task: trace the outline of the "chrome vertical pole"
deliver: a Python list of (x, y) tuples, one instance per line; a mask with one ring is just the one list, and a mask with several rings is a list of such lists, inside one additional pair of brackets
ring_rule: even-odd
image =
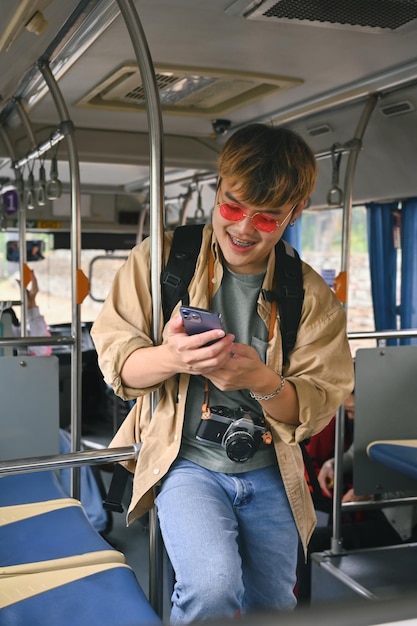
[[(156, 344), (161, 342), (161, 303), (160, 276), (162, 269), (164, 217), (163, 205), (164, 201), (164, 165), (163, 132), (161, 108), (159, 96), (153, 64), (142, 26), (132, 0), (117, 0), (132, 42), (142, 79), (144, 89), (150, 140), (150, 199), (151, 287), (153, 307), (152, 311), (153, 319), (153, 339)], [(163, 611), (163, 547), (157, 517), (153, 509), (150, 516), (150, 530), (149, 599), (156, 612), (161, 616)], [(154, 392), (151, 398), (151, 416), (154, 411), (158, 401), (158, 393)]]

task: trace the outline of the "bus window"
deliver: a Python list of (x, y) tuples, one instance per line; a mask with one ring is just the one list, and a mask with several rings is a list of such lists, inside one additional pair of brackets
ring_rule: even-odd
[[(347, 309), (347, 322), (348, 332), (362, 332), (375, 330), (369, 263), (366, 217), (366, 208), (362, 206), (354, 206), (352, 210), (351, 237), (351, 243), (349, 261), (349, 287)], [(339, 273), (341, 268), (342, 223), (343, 216), (341, 207), (316, 211), (307, 209), (303, 212), (302, 221), (302, 256), (328, 283), (332, 288), (334, 279)], [(357, 348), (375, 347), (375, 340), (359, 340), (350, 344), (354, 354)]]
[(90, 290), (89, 297), (95, 302), (103, 303), (106, 297), (112, 280), (115, 274), (127, 258), (127, 255), (118, 255), (110, 253), (109, 254), (96, 256), (90, 261), (88, 278), (89, 279)]
[[(37, 263), (36, 271), (39, 287), (39, 292), (37, 296), (37, 303), (48, 325), (67, 324), (71, 322), (71, 251), (67, 249), (53, 249), (52, 236), (36, 234), (36, 240), (42, 239), (43, 247), (43, 259)], [(94, 321), (110, 288), (114, 275), (126, 257), (126, 250), (115, 251), (110, 255), (106, 250), (84, 249), (81, 253), (81, 269), (87, 277), (91, 274), (90, 292), (81, 305), (81, 321), (86, 323)], [(6, 242), (3, 246), (0, 240), (0, 300), (5, 301), (20, 301), (20, 289), (17, 281), (20, 277), (18, 261), (10, 261), (6, 256)], [(93, 263), (93, 272), (90, 271), (90, 263)], [(28, 259), (28, 264), (31, 265), (32, 259)], [(28, 239), (34, 234), (28, 233)]]

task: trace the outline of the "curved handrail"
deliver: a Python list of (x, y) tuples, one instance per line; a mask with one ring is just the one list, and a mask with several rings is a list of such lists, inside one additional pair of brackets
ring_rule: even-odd
[[(81, 391), (82, 380), (81, 343), (81, 316), (80, 305), (77, 300), (77, 284), (79, 272), (81, 265), (81, 190), (79, 161), (74, 132), (69, 132), (66, 136), (70, 171), (71, 189), (71, 272), (72, 334), (74, 341), (72, 348), (71, 371), (71, 447), (73, 451), (80, 449), (81, 439), (82, 398)], [(38, 64), (39, 69), (43, 76), (48, 87), (61, 123), (70, 122), (69, 113), (64, 99), (53, 74), (47, 61), (43, 58)], [(74, 497), (79, 497), (81, 486), (80, 472), (73, 470), (71, 474), (71, 492)]]
[[(346, 168), (343, 193), (343, 214), (342, 237), (341, 266), (341, 274), (346, 275), (346, 291), (344, 295), (344, 307), (347, 314), (348, 302), (348, 277), (350, 245), (353, 186), (359, 154), (359, 150), (351, 150), (349, 154)], [(342, 455), (344, 443), (343, 411), (340, 406), (336, 415), (335, 444), (335, 454), (333, 508), (333, 534), (331, 542), (333, 552), (338, 553), (342, 550), (341, 529), (341, 506), (343, 491), (343, 478)], [(354, 136), (354, 145), (362, 145), (362, 139), (377, 101), (377, 96), (371, 96), (367, 101), (357, 126)]]

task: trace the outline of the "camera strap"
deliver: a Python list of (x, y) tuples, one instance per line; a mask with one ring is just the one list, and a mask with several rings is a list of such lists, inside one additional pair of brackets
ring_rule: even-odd
[[(209, 402), (210, 391), (209, 382), (207, 378), (205, 378), (204, 399), (203, 399), (201, 419), (210, 419), (211, 413)], [(209, 307), (211, 306), (213, 291), (214, 265), (214, 259), (213, 254), (211, 249), (210, 252), (208, 266), (208, 283), (209, 303)]]
[[(283, 354), (283, 363), (287, 361), (289, 353), (294, 345), (301, 314), (304, 293), (301, 261), (297, 251), (285, 241), (281, 240), (275, 245), (275, 263), (274, 284), (272, 290), (262, 290), (262, 297), (271, 304), (271, 312), (269, 326), (268, 341), (272, 339), (278, 311), (279, 311)], [(167, 264), (161, 275), (162, 309), (165, 323), (167, 322), (177, 302), (181, 300), (184, 305), (189, 305), (188, 286), (193, 276), (198, 256), (200, 253), (204, 223), (177, 227), (174, 232), (171, 248)], [(208, 271), (208, 280), (209, 302), (211, 303), (212, 296), (214, 269), (214, 261), (212, 251), (209, 256)], [(202, 419), (210, 419), (209, 394), (209, 388), (206, 380), (202, 410)]]
[(210, 419), (211, 415), (211, 412), (209, 404), (209, 398), (210, 392), (209, 387), (209, 383), (207, 378), (205, 378), (205, 382), (204, 397), (202, 406), (202, 410), (201, 419)]
[[(202, 407), (201, 419), (206, 420), (211, 419), (211, 411), (209, 402), (210, 392), (209, 380), (205, 377), (205, 382), (204, 395)], [(213, 291), (214, 265), (214, 259), (212, 251), (210, 250), (208, 265), (208, 282), (209, 304), (211, 306)], [(265, 444), (272, 444), (272, 433), (267, 429), (266, 432), (262, 434), (262, 439)], [(270, 333), (273, 332), (274, 322), (276, 314), (276, 306), (275, 309), (275, 316), (273, 316), (274, 309), (271, 307), (270, 329)], [(231, 358), (234, 356), (231, 353)]]

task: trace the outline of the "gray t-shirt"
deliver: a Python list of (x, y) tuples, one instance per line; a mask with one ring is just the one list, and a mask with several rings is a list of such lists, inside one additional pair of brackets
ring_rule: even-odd
[[(221, 313), (226, 332), (234, 334), (237, 342), (253, 346), (258, 352), (261, 359), (265, 362), (268, 339), (268, 330), (257, 311), (257, 301), (265, 274), (248, 275), (236, 274), (225, 267), (221, 286), (213, 298), (212, 309)], [(275, 453), (272, 445), (261, 444), (253, 458), (245, 462), (236, 462), (228, 458), (225, 450), (221, 445), (203, 443), (196, 439), (196, 432), (201, 420), (202, 405), (204, 398), (205, 377), (191, 375), (186, 404), (183, 437), (180, 452), (181, 456), (211, 470), (226, 473), (238, 473), (267, 466), (276, 463)], [(210, 392), (209, 403), (210, 407), (218, 405), (236, 409), (242, 405), (261, 416), (262, 410), (258, 402), (251, 398), (248, 389), (244, 389), (230, 392), (222, 392), (210, 383)]]

